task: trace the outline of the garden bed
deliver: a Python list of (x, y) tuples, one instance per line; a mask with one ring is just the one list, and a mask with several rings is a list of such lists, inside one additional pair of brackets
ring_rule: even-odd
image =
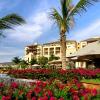
[[(93, 89), (87, 89), (83, 87), (81, 83), (77, 80), (72, 81), (74, 82), (72, 86), (70, 86), (70, 87), (65, 84), (64, 84), (57, 80), (51, 80), (53, 81), (49, 80), (51, 81), (41, 82), (43, 81), (29, 82), (30, 83), (29, 85), (25, 84), (19, 84), (15, 82), (11, 82), (11, 84), (5, 84), (2, 82), (0, 82), (0, 100), (98, 100), (100, 99), (100, 95), (98, 91), (95, 89), (91, 90)], [(93, 99), (94, 98), (96, 99)]]
[(54, 70), (50, 69), (26, 69), (10, 70), (8, 74), (12, 77), (17, 78), (32, 79), (36, 79), (44, 81), (52, 79), (56, 79), (60, 80), (65, 83), (69, 81), (70, 81), (76, 77), (77, 78), (80, 80), (84, 79), (82, 78), (88, 79), (92, 79), (96, 78), (100, 79), (100, 69), (93, 69), (95, 70), (89, 69), (84, 69), (80, 68), (78, 69), (66, 70), (58, 69)]

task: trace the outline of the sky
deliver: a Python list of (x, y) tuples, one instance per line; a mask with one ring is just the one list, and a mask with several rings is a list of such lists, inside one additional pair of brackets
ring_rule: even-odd
[[(6, 38), (0, 38), (0, 62), (8, 62), (12, 60), (14, 56), (15, 57), (24, 57), (24, 50), (25, 46), (30, 45), (36, 43), (45, 43), (59, 40), (59, 31), (56, 24), (49, 18), (50, 11), (55, 7), (56, 9), (60, 10), (60, 0), (0, 0), (0, 19), (8, 14), (15, 13), (19, 15), (25, 19), (26, 23), (27, 24), (22, 24), (24, 25), (14, 27), (14, 30), (6, 30), (5, 33)], [(100, 2), (98, 3), (96, 3), (92, 6), (88, 7), (87, 12), (82, 13), (80, 17), (80, 15), (75, 16), (75, 24), (73, 29), (68, 33), (66, 33), (67, 39), (72, 39), (78, 41), (80, 41), (88, 38), (100, 36)], [(79, 0), (73, 0), (75, 5), (78, 1)]]

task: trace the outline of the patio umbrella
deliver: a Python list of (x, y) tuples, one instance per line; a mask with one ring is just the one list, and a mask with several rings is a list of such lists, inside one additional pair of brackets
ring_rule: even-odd
[(41, 66), (37, 64), (33, 64), (35, 65), (32, 65), (32, 67), (39, 67)]

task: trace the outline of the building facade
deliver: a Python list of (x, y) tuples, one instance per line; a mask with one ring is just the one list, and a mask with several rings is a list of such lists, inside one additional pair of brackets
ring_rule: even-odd
[[(61, 60), (61, 49), (60, 42), (58, 41), (49, 43), (41, 44), (36, 44), (30, 45), (25, 47), (25, 54), (24, 59), (29, 62), (30, 62), (32, 58), (36, 58), (38, 60), (39, 57), (43, 56), (48, 58), (48, 60), (51, 55), (55, 55), (55, 56), (60, 58)], [(78, 42), (77, 42), (74, 40), (67, 40), (66, 43), (66, 57), (70, 55), (75, 53), (78, 49), (80, 49), (84, 47), (90, 43), (100, 40), (100, 37), (93, 37), (95, 38), (91, 38)], [(82, 62), (77, 62), (76, 65), (77, 67), (81, 66), (85, 67), (86, 66), (85, 62), (81, 63)]]
[[(58, 41), (55, 42), (47, 43), (41, 45), (39, 44), (30, 45), (25, 47), (25, 55), (24, 59), (29, 62), (30, 62), (32, 58), (36, 58), (38, 60), (39, 57), (43, 56), (48, 58), (48, 60), (51, 55), (55, 55), (55, 56), (60, 58), (61, 60), (61, 49), (60, 42)], [(77, 50), (77, 42), (73, 40), (70, 40), (66, 41), (66, 56), (67, 56), (76, 52)]]

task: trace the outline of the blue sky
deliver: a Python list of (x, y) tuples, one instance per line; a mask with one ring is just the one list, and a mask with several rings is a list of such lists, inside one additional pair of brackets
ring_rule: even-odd
[[(24, 25), (15, 27), (15, 30), (6, 30), (5, 34), (6, 36), (6, 38), (0, 38), (0, 62), (12, 61), (11, 60), (12, 58), (16, 56), (23, 57), (24, 55), (24, 47), (30, 44), (37, 43), (43, 43), (53, 41), (55, 41), (59, 39), (59, 30), (58, 30), (56, 25), (48, 18), (48, 15), (52, 7), (56, 7), (59, 11), (60, 7), (59, 0), (20, 0), (0, 0), (0, 18), (8, 14), (12, 13), (16, 13), (23, 17), (26, 21), (27, 23)], [(73, 39), (79, 41), (88, 38), (96, 36), (100, 36), (100, 3), (97, 3), (93, 6), (89, 7), (87, 11), (80, 16), (79, 15), (75, 17), (76, 19), (75, 25), (73, 29), (67, 34), (67, 38), (69, 39)], [(74, 4), (75, 3), (79, 0), (74, 0)]]

